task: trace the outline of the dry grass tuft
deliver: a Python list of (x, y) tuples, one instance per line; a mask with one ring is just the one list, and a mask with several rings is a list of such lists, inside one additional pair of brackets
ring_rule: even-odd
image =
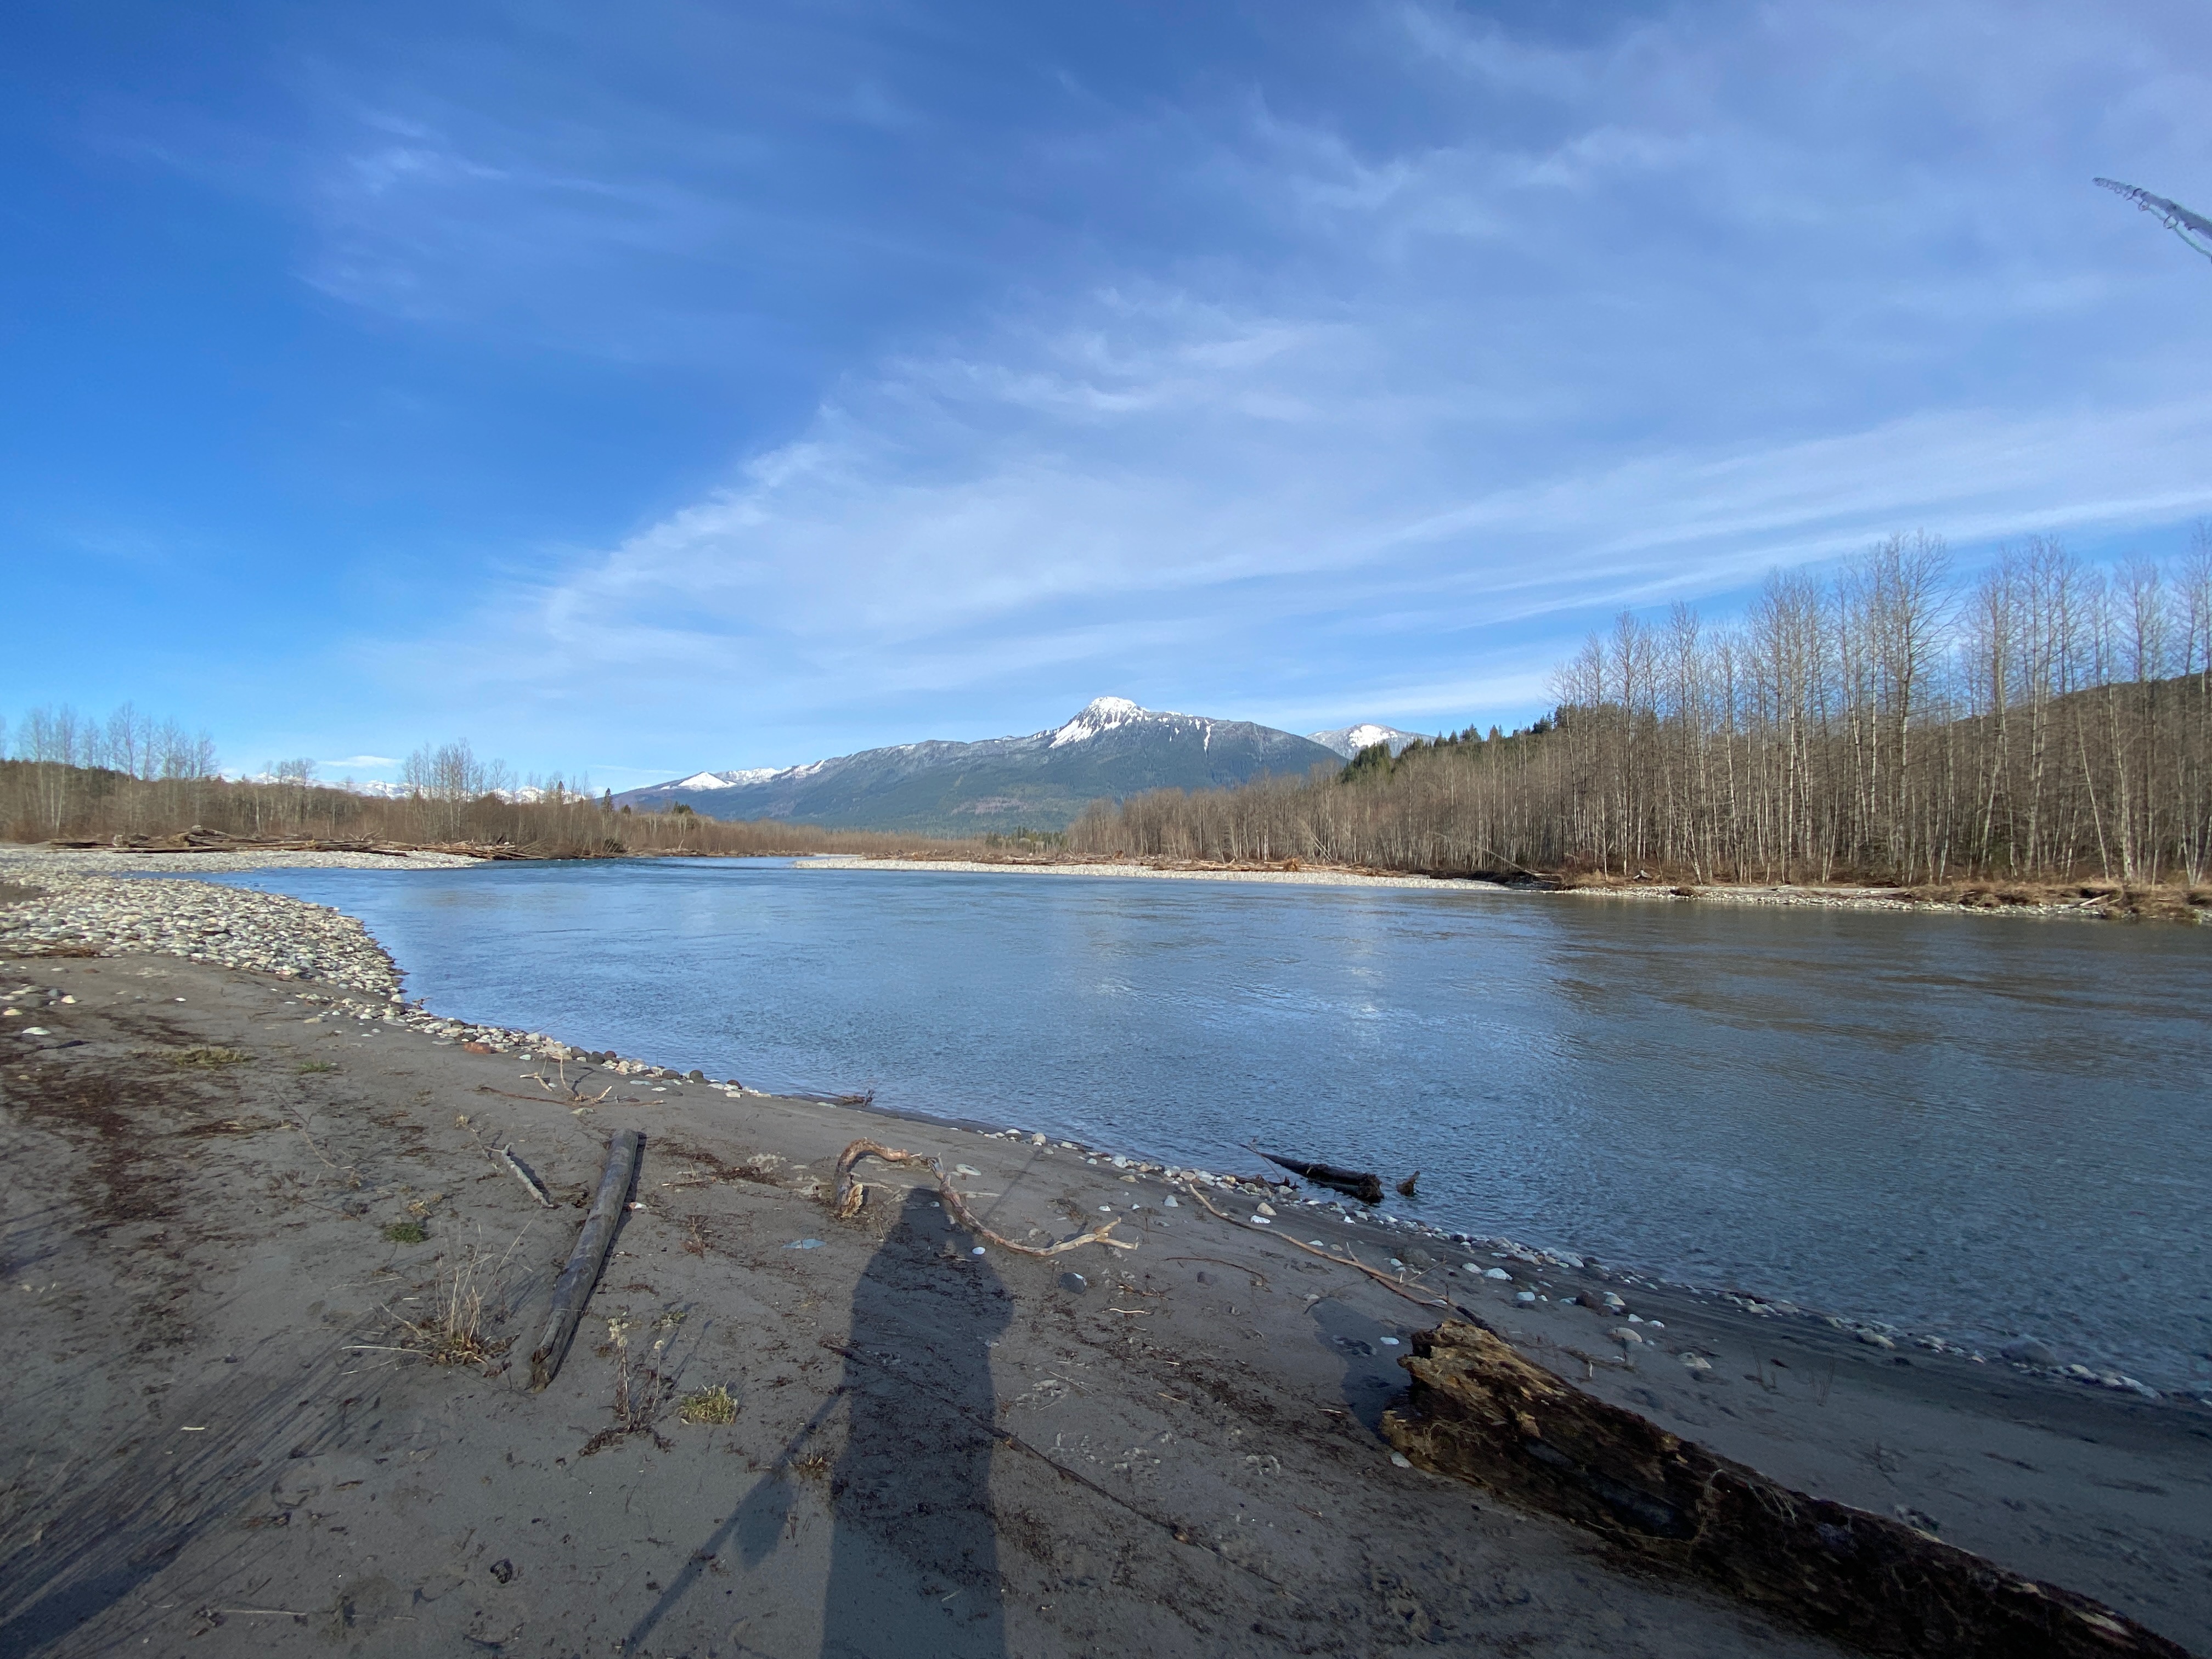
[(250, 1053), (224, 1047), (203, 1045), (187, 1048), (172, 1056), (173, 1062), (180, 1067), (213, 1069), (247, 1063), (253, 1058)]
[(684, 1397), (680, 1403), (678, 1414), (680, 1420), (688, 1424), (717, 1425), (726, 1425), (734, 1422), (738, 1407), (725, 1386), (718, 1384), (711, 1388), (700, 1390)]
[[(416, 1321), (393, 1313), (392, 1316), (404, 1334), (398, 1347), (438, 1365), (473, 1365), (489, 1376), (505, 1369), (501, 1357), (512, 1345), (512, 1339), (491, 1340), (486, 1329), (483, 1263), (474, 1248), (470, 1247), (440, 1276), (431, 1310)], [(420, 1223), (403, 1223), (395, 1225), (422, 1231)]]

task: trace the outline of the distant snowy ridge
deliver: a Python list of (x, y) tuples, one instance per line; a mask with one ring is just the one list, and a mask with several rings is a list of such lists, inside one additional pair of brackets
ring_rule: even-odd
[[(367, 798), (384, 799), (404, 799), (418, 793), (405, 784), (376, 780), (332, 780), (319, 777), (307, 780), (307, 787), (335, 789)], [(544, 798), (544, 791), (535, 786), (525, 785), (511, 789), (495, 789), (488, 793), (501, 801), (521, 804), (535, 803)], [(298, 784), (299, 779), (281, 777), (272, 773), (226, 775), (231, 781), (259, 785)]]
[(1378, 743), (1388, 743), (1394, 758), (1413, 742), (1423, 740), (1422, 735), (1371, 722), (1364, 722), (1346, 727), (1308, 733), (1310, 740), (1348, 760), (1363, 749)]

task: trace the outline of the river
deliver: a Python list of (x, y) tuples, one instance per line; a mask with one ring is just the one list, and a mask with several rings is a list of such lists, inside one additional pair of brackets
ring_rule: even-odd
[(1419, 1179), (1418, 1200), (1388, 1206), (1454, 1230), (1508, 1236), (1694, 1284), (1729, 1285), (1990, 1347), (2018, 1334), (2159, 1386), (2212, 1386), (2212, 936), (2200, 929), (2014, 918), (1360, 888), (791, 867), (778, 860), (498, 865), (437, 872), (272, 871), (222, 878), (336, 906), (365, 920), (434, 1010), (788, 1091), (874, 1091), (882, 1105), (1027, 1129), (1181, 1164), (1252, 1170), (1244, 1143)]

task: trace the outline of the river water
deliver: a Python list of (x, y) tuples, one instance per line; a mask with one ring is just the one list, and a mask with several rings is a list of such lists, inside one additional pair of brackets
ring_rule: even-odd
[(876, 1091), (878, 1102), (1219, 1170), (1261, 1168), (1243, 1144), (1420, 1179), (1419, 1201), (1388, 1205), (1455, 1231), (1504, 1235), (1695, 1284), (1729, 1285), (1990, 1346), (2021, 1333), (2159, 1386), (2212, 1386), (2212, 934), (2199, 929), (1992, 917), (1213, 882), (793, 868), (781, 861), (653, 860), (417, 872), (273, 871), (226, 879), (334, 905), (364, 919), (434, 1010), (785, 1091)]

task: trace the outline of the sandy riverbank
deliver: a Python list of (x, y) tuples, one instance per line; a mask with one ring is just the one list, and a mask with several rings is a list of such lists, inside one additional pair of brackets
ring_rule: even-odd
[[(1025, 1136), (917, 1124), (580, 1057), (544, 1036), (466, 1028), (331, 981), (137, 954), (0, 961), (16, 1009), (0, 1058), (10, 1368), (0, 1387), (0, 1654), (277, 1650), (310, 1630), (357, 1651), (948, 1654), (1378, 1652), (1426, 1644), (1567, 1653), (1821, 1653), (1824, 1645), (1698, 1589), (1626, 1570), (1587, 1535), (1392, 1461), (1376, 1431), (1410, 1334), (1437, 1316), (1365, 1278), (1206, 1214), (1158, 1174)], [(1955, 1354), (1899, 1350), (1786, 1311), (1441, 1240), (1278, 1198), (1272, 1225), (1407, 1269), (1592, 1391), (1802, 1488), (1923, 1522), (2005, 1565), (2100, 1597), (2185, 1644), (2212, 1645), (2212, 1419), (2195, 1405), (2080, 1389)], [(638, 1197), (568, 1367), (545, 1395), (526, 1392), (520, 1358), (578, 1215), (540, 1208), (488, 1152), (510, 1144), (570, 1206), (594, 1180), (608, 1133), (626, 1126), (648, 1137)], [(837, 1150), (862, 1134), (939, 1152), (1001, 1234), (1060, 1237), (1112, 1207), (1140, 1249), (1041, 1261), (970, 1248), (924, 1191), (883, 1169), (858, 1222), (831, 1220), (821, 1199)], [(405, 1349), (472, 1265), (489, 1366), (438, 1367)], [(727, 1425), (684, 1423), (673, 1397), (720, 1383), (736, 1403)], [(1216, 1186), (1213, 1201), (1249, 1220), (1259, 1198)]]
[(1403, 875), (1384, 875), (1323, 867), (1291, 870), (1193, 867), (1110, 861), (1060, 863), (1007, 862), (927, 859), (873, 859), (831, 854), (806, 856), (794, 860), (794, 868), (889, 870), (969, 873), (1014, 873), (1101, 878), (1200, 881), (1229, 881), (1287, 885), (1367, 886), (1498, 894), (1509, 890), (1491, 883)]

